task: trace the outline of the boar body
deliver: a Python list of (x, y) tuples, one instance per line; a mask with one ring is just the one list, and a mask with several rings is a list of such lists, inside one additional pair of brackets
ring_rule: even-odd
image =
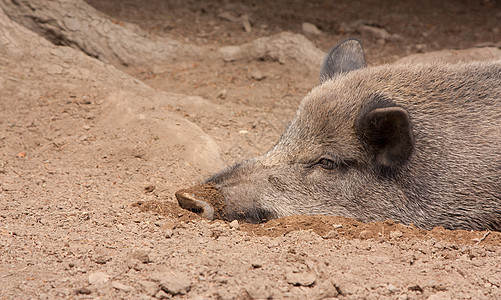
[(284, 216), (304, 214), (336, 215), (350, 217), (363, 221), (380, 221), (389, 219), (427, 229), (439, 226), (451, 229), (501, 230), (501, 61), (454, 64), (386, 65), (366, 68), (361, 47), (357, 41), (350, 40), (336, 47), (328, 54), (321, 72), (321, 84), (313, 89), (303, 100), (294, 118), (273, 148), (262, 156), (243, 161), (209, 178), (207, 183), (215, 186), (224, 197), (224, 211), (218, 214), (228, 220), (236, 219), (257, 222)]

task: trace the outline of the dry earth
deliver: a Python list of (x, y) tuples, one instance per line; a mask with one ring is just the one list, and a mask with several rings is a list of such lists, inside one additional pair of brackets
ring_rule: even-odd
[[(110, 298), (151, 299), (155, 298), (236, 299), (290, 298), (295, 299), (501, 299), (501, 232), (450, 231), (440, 228), (427, 231), (389, 221), (366, 224), (340, 217), (314, 216), (293, 216), (258, 225), (206, 221), (177, 207), (173, 192), (198, 183), (223, 166), (262, 153), (271, 147), (293, 114), (302, 97), (317, 83), (318, 53), (323, 53), (333, 44), (349, 36), (359, 37), (367, 48), (369, 64), (387, 63), (421, 51), (427, 53), (404, 59), (484, 59), (501, 56), (501, 5), (495, 1), (372, 1), (362, 2), (244, 1), (185, 1), (91, 0), (91, 4), (118, 25), (137, 24), (152, 40), (168, 37), (201, 47), (202, 55), (180, 57), (168, 62), (124, 66), (107, 64), (70, 47), (55, 45), (9, 19), (0, 9), (0, 265), (0, 299)], [(280, 53), (247, 53), (234, 61), (225, 60), (219, 47), (243, 44), (284, 32), (304, 34), (279, 36), (298, 43), (292, 50), (279, 43)], [(304, 33), (302, 22), (316, 24), (321, 33)], [(443, 49), (462, 49), (487, 45), (495, 47), (458, 51), (431, 52)]]

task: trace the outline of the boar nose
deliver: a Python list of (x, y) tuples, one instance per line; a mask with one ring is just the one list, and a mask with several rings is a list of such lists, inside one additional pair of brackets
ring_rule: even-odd
[(185, 209), (193, 212), (205, 218), (212, 220), (214, 217), (214, 208), (208, 203), (202, 200), (197, 199), (194, 193), (187, 192), (182, 190), (175, 193), (177, 199), (180, 206)]
[(224, 197), (220, 190), (218, 190), (213, 184), (200, 184), (186, 189), (178, 190), (175, 194), (179, 204), (182, 208), (189, 210), (203, 217), (211, 220), (222, 217), (224, 208)]

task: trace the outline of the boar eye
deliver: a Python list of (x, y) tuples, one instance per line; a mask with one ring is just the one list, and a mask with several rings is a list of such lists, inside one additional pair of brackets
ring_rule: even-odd
[(327, 158), (323, 158), (318, 161), (318, 162), (313, 165), (317, 166), (322, 167), (322, 168), (327, 170), (331, 170), (337, 167), (337, 164), (332, 160)]

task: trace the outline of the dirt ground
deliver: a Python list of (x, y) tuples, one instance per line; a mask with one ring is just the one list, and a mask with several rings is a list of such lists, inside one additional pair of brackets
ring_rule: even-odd
[[(202, 47), (206, 55), (179, 58), (169, 63), (144, 66), (111, 66), (69, 47), (54, 45), (0, 14), (0, 214), (0, 299), (145, 299), (164, 298), (211, 299), (327, 299), (501, 299), (501, 232), (451, 231), (439, 227), (429, 231), (388, 221), (365, 224), (352, 219), (324, 216), (292, 216), (257, 225), (204, 220), (178, 206), (173, 193), (198, 183), (225, 166), (268, 151), (294, 113), (303, 96), (318, 82), (318, 75), (309, 64), (265, 58), (224, 61), (218, 53), (219, 47), (242, 44), (286, 31), (302, 34), (323, 52), (346, 37), (358, 37), (366, 48), (368, 65), (386, 64), (408, 55), (446, 49), (464, 49), (480, 46), (501, 47), (501, 3), (497, 1), (270, 1), (186, 1), (92, 0), (86, 1), (118, 24), (135, 23), (153, 39), (168, 37)], [(319, 33), (303, 32), (303, 21), (317, 25)]]

